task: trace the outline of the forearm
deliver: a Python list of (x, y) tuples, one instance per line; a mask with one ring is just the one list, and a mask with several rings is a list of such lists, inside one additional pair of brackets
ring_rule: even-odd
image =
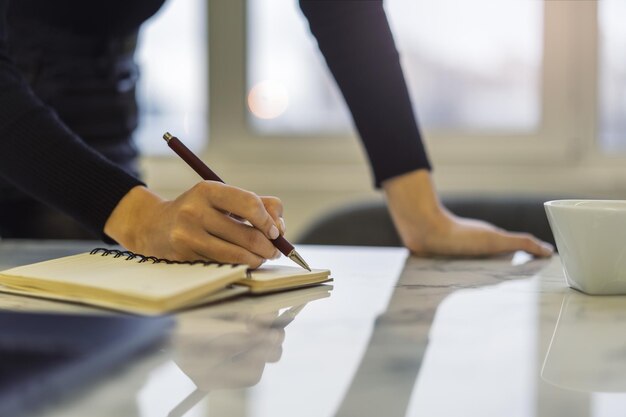
[(318, 42), (319, 47), (347, 103), (369, 158), (377, 187), (385, 180), (419, 169), (431, 169), (420, 135), (392, 34), (381, 1), (328, 1), (300, 0), (300, 5)]
[(546, 256), (552, 252), (550, 247), (528, 235), (503, 231), (485, 222), (455, 217), (440, 204), (430, 174), (430, 166), (413, 111), (394, 41), (384, 11), (382, 1), (300, 0), (300, 6), (309, 21), (311, 29), (347, 103), (368, 155), (377, 186), (383, 187), (393, 221), (405, 245), (414, 253), (424, 255), (486, 255), (522, 249), (537, 255)]
[(47, 107), (35, 96), (0, 47), (0, 134), (3, 150), (0, 154), (0, 177), (25, 193), (70, 215), (96, 233), (101, 235), (106, 220), (117, 203), (129, 190), (141, 182), (95, 152), (68, 129), (52, 110)]
[(3, 151), (0, 155), (0, 174), (3, 178), (25, 193), (70, 215), (96, 233), (101, 234), (105, 221), (119, 200), (132, 188), (142, 183), (93, 151), (67, 130), (45, 109), (35, 108), (32, 112), (21, 117), (9, 124), (0, 126), (0, 135), (3, 139)]
[(389, 179), (381, 184), (386, 198), (390, 214), (404, 243), (415, 251), (419, 251), (424, 245), (424, 239), (443, 224), (445, 209), (441, 204), (429, 171), (425, 169), (421, 169)]

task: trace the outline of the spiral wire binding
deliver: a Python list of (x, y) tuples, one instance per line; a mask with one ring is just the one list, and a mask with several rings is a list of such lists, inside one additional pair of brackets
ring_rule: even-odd
[(183, 264), (194, 265), (201, 264), (204, 266), (217, 265), (218, 267), (227, 266), (236, 267), (241, 264), (222, 263), (215, 261), (193, 260), (195, 261), (179, 261), (160, 258), (153, 256), (148, 256), (132, 252), (133, 251), (123, 251), (115, 249), (96, 248), (89, 252), (92, 255), (100, 254), (102, 256), (107, 256), (111, 255), (115, 258), (125, 257), (128, 260), (139, 259), (138, 263), (143, 263), (151, 261), (154, 264), (158, 263), (173, 264)]

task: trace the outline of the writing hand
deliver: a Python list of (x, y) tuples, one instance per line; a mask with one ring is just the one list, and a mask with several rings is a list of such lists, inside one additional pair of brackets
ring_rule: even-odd
[(223, 262), (248, 264), (255, 269), (267, 259), (278, 257), (280, 253), (269, 240), (277, 238), (284, 229), (282, 201), (274, 197), (260, 197), (246, 190), (213, 181), (202, 181), (173, 200), (164, 200), (144, 187), (135, 187), (120, 201), (105, 224), (105, 233), (128, 249), (142, 254), (175, 260), (209, 259)]

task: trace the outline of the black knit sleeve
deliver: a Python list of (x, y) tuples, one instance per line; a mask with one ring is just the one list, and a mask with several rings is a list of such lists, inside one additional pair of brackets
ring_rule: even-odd
[(369, 158), (377, 187), (385, 180), (420, 168), (431, 169), (414, 114), (392, 34), (383, 7), (382, 0), (361, 1), (349, 0), (300, 0), (300, 6), (309, 23), (311, 31), (316, 38), (320, 49), (347, 103)]
[(106, 239), (103, 230), (106, 220), (121, 198), (133, 187), (142, 183), (91, 149), (66, 127), (51, 109), (46, 106), (33, 94), (8, 55), (6, 45), (6, 11), (8, 0), (0, 0), (0, 176), (31, 196), (63, 211)]

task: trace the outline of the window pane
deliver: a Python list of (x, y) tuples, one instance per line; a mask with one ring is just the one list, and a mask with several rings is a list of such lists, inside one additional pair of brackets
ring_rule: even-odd
[(626, 60), (624, 56), (626, 45), (626, 26), (623, 21), (626, 16), (626, 3), (622, 0), (605, 0), (598, 2), (599, 12), (600, 39), (599, 106), (599, 133), (601, 148), (606, 152), (626, 151)]
[(135, 137), (142, 154), (171, 154), (161, 137), (167, 131), (184, 139), (186, 145), (196, 150), (201, 149), (206, 142), (206, 104), (208, 95), (206, 61), (206, 21), (205, 0), (176, 0), (166, 2), (161, 11), (147, 22), (142, 28), (136, 58), (140, 66), (140, 76), (137, 92), (137, 97), (140, 109), (140, 123)]
[[(536, 129), (541, 119), (540, 84), (542, 57), (543, 2), (532, 0), (387, 0), (385, 5), (402, 57), (403, 65), (420, 121), (428, 128), (472, 130), (527, 131)], [(248, 0), (248, 100), (250, 124), (260, 133), (274, 134), (324, 133), (348, 130), (350, 125), (346, 109), (324, 65), (295, 1), (275, 0)]]

